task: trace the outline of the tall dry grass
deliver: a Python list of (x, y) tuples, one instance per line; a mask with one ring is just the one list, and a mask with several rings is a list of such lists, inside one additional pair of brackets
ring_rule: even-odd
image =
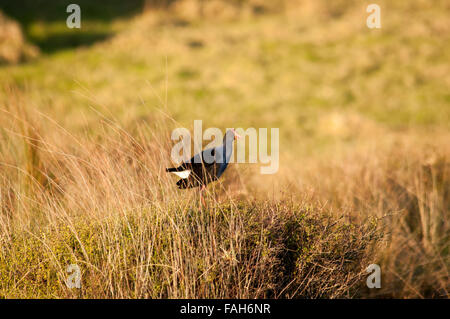
[(383, 234), (383, 243), (379, 249), (378, 261), (383, 270), (383, 288), (378, 290), (366, 290), (369, 296), (429, 298), (448, 297), (450, 286), (449, 276), (450, 194), (450, 171), (449, 148), (445, 146), (447, 137), (440, 140), (437, 136), (434, 145), (424, 144), (417, 135), (415, 140), (410, 136), (396, 139), (393, 144), (369, 153), (352, 154), (337, 163), (315, 164), (306, 178), (310, 184), (321, 185), (314, 189), (315, 196), (329, 201), (334, 211), (338, 213), (348, 212), (350, 220), (355, 221), (368, 216), (378, 216)]
[[(221, 183), (212, 188), (207, 197), (207, 207), (200, 206), (196, 191), (177, 191), (174, 180), (164, 172), (170, 147), (167, 127), (162, 127), (163, 120), (126, 130), (104, 116), (99, 133), (89, 136), (73, 135), (48, 116), (28, 110), (19, 92), (8, 92), (10, 104), (3, 112), (1, 175), (1, 209), (0, 292), (3, 297), (173, 298), (344, 297), (356, 295), (369, 254), (377, 242), (376, 224), (370, 223), (350, 224), (347, 219), (331, 217), (325, 208), (307, 201), (239, 200)], [(69, 276), (66, 266), (77, 263), (82, 270), (82, 286), (80, 290), (67, 288), (64, 282)], [(51, 136), (44, 136), (39, 128), (43, 124), (53, 127)]]
[[(8, 107), (2, 110), (1, 207), (0, 292), (3, 297), (136, 298), (269, 298), (322, 297), (336, 298), (385, 296), (394, 297), (448, 297), (449, 163), (447, 150), (436, 150), (432, 153), (412, 152), (409, 145), (376, 155), (367, 151), (345, 161), (314, 163), (303, 176), (309, 188), (290, 180), (291, 175), (277, 176), (288, 185), (281, 200), (266, 196), (238, 197), (235, 187), (257, 187), (245, 175), (209, 188), (206, 208), (200, 205), (196, 191), (179, 191), (164, 170), (168, 163), (170, 122), (156, 116), (153, 122), (125, 129), (105, 115), (94, 134), (74, 135), (45, 114), (30, 111), (20, 92), (10, 90)], [(384, 287), (376, 292), (365, 287), (365, 268), (372, 263), (382, 264)], [(82, 289), (69, 289), (65, 284), (69, 264), (78, 264), (82, 271)], [(45, 123), (49, 131), (45, 136), (39, 128)]]

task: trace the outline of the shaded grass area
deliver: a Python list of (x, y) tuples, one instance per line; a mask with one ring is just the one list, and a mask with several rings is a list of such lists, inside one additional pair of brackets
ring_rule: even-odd
[(53, 1), (39, 0), (35, 1), (29, 0), (19, 0), (17, 1), (3, 1), (0, 7), (6, 14), (15, 19), (22, 24), (27, 39), (39, 47), (43, 52), (50, 53), (64, 49), (71, 49), (81, 46), (91, 45), (96, 42), (104, 40), (113, 35), (118, 29), (113, 27), (114, 20), (128, 18), (142, 12), (144, 4), (144, 0), (118, 1), (114, 0), (103, 3), (99, 3), (95, 1), (83, 0), (75, 2), (81, 7), (81, 29), (69, 29), (66, 25), (66, 19), (71, 13), (66, 12), (66, 7), (74, 1), (62, 0)]
[[(323, 212), (313, 212), (311, 208), (294, 207), (288, 203), (272, 204), (268, 203), (222, 205), (203, 210), (196, 208), (179, 211), (167, 211), (163, 216), (159, 210), (149, 207), (136, 214), (125, 214), (119, 219), (106, 219), (100, 222), (87, 220), (51, 228), (37, 233), (12, 234), (8, 242), (4, 242), (0, 259), (0, 296), (11, 298), (50, 298), (55, 297), (112, 298), (166, 298), (170, 297), (187, 298), (314, 298), (353, 297), (360, 292), (360, 283), (370, 247), (376, 242), (375, 227), (353, 225), (327, 217)], [(65, 267), (71, 264), (79, 264), (82, 272), (82, 290), (68, 289), (65, 284), (68, 274)]]

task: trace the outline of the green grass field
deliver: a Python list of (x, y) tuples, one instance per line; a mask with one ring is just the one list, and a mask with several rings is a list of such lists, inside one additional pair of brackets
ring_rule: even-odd
[[(427, 2), (418, 0), (395, 4), (381, 0), (382, 29), (369, 29), (366, 25), (366, 1), (278, 1), (261, 7), (256, 1), (207, 2), (200, 11), (198, 1), (178, 1), (169, 8), (144, 11), (141, 1), (112, 1), (105, 10), (89, 1), (79, 1), (82, 9), (82, 29), (76, 30), (65, 28), (65, 1), (44, 8), (25, 0), (22, 9), (11, 2), (0, 9), (21, 23), (26, 37), (43, 51), (38, 58), (19, 65), (0, 65), (0, 297), (9, 298), (236, 298), (344, 298), (361, 297), (436, 298), (449, 296), (450, 132), (450, 8), (446, 1)], [(276, 175), (260, 175), (258, 165), (233, 163), (219, 183), (208, 187), (207, 208), (200, 207), (196, 191), (178, 191), (174, 179), (163, 171), (170, 164), (170, 132), (176, 127), (192, 128), (194, 120), (202, 119), (205, 127), (280, 128), (280, 169)], [(380, 264), (383, 276), (382, 289), (367, 289), (365, 268), (372, 263)], [(75, 263), (82, 267), (82, 289), (68, 289), (65, 284), (67, 265)]]

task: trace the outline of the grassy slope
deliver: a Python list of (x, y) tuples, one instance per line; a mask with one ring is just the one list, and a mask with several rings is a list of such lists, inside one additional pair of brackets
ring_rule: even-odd
[[(298, 9), (285, 15), (252, 16), (233, 21), (207, 21), (149, 15), (121, 23), (122, 32), (115, 37), (89, 47), (56, 51), (31, 64), (1, 68), (0, 83), (21, 87), (18, 100), (31, 114), (37, 109), (51, 116), (89, 147), (93, 141), (84, 139), (84, 130), (93, 138), (108, 140), (109, 128), (105, 132), (93, 107), (133, 132), (140, 122), (153, 124), (160, 118), (158, 109), (168, 113), (180, 125), (190, 128), (194, 119), (202, 119), (205, 127), (280, 127), (282, 168), (275, 177), (251, 176), (252, 167), (232, 168), (225, 183), (245, 199), (262, 200), (256, 194), (285, 192), (280, 196), (307, 198), (294, 200), (301, 204), (300, 213), (312, 205), (311, 219), (322, 214), (321, 205), (327, 201), (329, 213), (357, 221), (365, 220), (368, 216), (383, 216), (404, 211), (400, 220), (390, 220), (386, 257), (355, 257), (360, 268), (374, 260), (383, 260), (389, 272), (384, 294), (398, 296), (434, 296), (445, 293), (448, 253), (448, 225), (442, 221), (448, 212), (448, 132), (450, 120), (449, 24), (443, 3), (438, 7), (416, 2), (410, 5), (383, 5), (383, 26), (381, 30), (368, 30), (365, 25), (366, 14), (363, 6), (347, 6), (342, 15), (313, 8), (312, 15), (305, 15)], [(156, 177), (134, 193), (161, 192), (168, 194), (155, 201), (156, 208), (144, 208), (153, 201), (133, 199), (125, 192), (100, 199), (91, 193), (83, 194), (85, 188), (98, 192), (88, 167), (80, 167), (66, 162), (84, 173), (88, 187), (67, 177), (65, 192), (78, 198), (80, 208), (69, 198), (60, 201), (68, 215), (58, 221), (57, 200), (51, 198), (44, 203), (52, 208), (41, 225), (63, 223), (96, 210), (120, 217), (113, 222), (100, 221), (120, 239), (116, 250), (108, 250), (109, 230), (89, 244), (89, 236), (79, 241), (93, 251), (80, 255), (73, 247), (57, 258), (44, 259), (44, 279), (28, 278), (13, 261), (1, 274), (7, 278), (24, 277), (22, 282), (8, 282), (2, 293), (6, 296), (52, 296), (71, 295), (63, 285), (49, 284), (51, 276), (62, 277), (66, 255), (85, 263), (92, 282), (98, 281), (83, 292), (85, 296), (141, 297), (148, 296), (282, 296), (287, 280), (268, 270), (269, 279), (253, 271), (265, 262), (259, 256), (233, 267), (234, 244), (216, 245), (232, 235), (243, 257), (247, 254), (246, 245), (256, 245), (263, 252), (265, 242), (291, 240), (288, 232), (285, 239), (274, 239), (263, 231), (271, 226), (264, 225), (257, 231), (243, 227), (250, 224), (252, 208), (262, 216), (273, 209), (274, 203), (257, 204), (248, 201), (242, 209), (235, 205), (231, 211), (219, 203), (212, 210), (226, 217), (217, 227), (208, 217), (197, 224), (175, 216), (198, 214), (185, 210), (194, 199), (193, 194), (179, 204), (165, 176)], [(110, 164), (109, 174), (114, 175), (116, 165), (113, 153), (92, 161), (83, 151), (66, 145), (69, 140), (54, 125), (41, 121), (39, 132), (46, 138), (94, 165)], [(130, 229), (130, 235), (142, 236), (127, 242), (128, 235), (118, 230), (134, 209), (146, 216), (144, 220), (160, 219), (151, 230), (157, 232), (165, 230), (170, 238), (148, 238), (149, 226), (144, 223)], [(336, 278), (320, 283), (290, 291), (290, 296), (345, 296), (349, 294), (347, 282), (333, 295), (327, 288)], [(156, 273), (127, 274), (128, 262), (135, 268), (150, 263), (176, 267), (177, 271), (150, 269)], [(141, 179), (105, 175), (99, 177), (113, 194), (114, 185), (132, 185)], [(192, 264), (180, 265), (186, 247), (180, 243), (171, 245), (165, 240), (186, 238), (200, 249), (187, 253)], [(276, 214), (275, 228), (291, 227), (292, 220), (280, 216), (297, 214), (288, 204)], [(232, 274), (246, 274), (248, 291), (239, 286), (240, 279), (216, 274), (208, 269), (220, 271), (229, 266)], [(195, 237), (191, 227), (199, 227), (207, 233), (218, 227), (229, 232), (208, 238)], [(35, 239), (34, 243), (44, 252), (67, 248), (62, 231), (58, 242), (48, 250)], [(66, 170), (41, 153), (42, 164), (61, 174)], [(268, 255), (272, 263), (284, 263), (286, 259), (275, 252)], [(346, 252), (338, 251), (323, 263), (346, 258)], [(154, 243), (154, 254), (141, 252), (149, 241)], [(68, 235), (92, 233), (73, 226)], [(146, 159), (145, 163), (156, 172), (163, 167)], [(0, 96), (1, 103), (12, 104), (10, 93)], [(23, 162), (18, 155), (5, 159), (20, 166)], [(227, 256), (216, 265), (213, 257), (220, 252)], [(313, 242), (318, 246), (334, 243), (321, 238)], [(158, 154), (158, 163), (168, 162), (168, 154)], [(350, 277), (349, 287), (360, 274), (355, 270)], [(98, 277), (116, 276), (103, 285)], [(8, 253), (23, 254), (16, 244)], [(266, 234), (255, 244), (251, 238), (257, 234)], [(118, 149), (128, 153), (128, 146), (119, 142)], [(284, 250), (287, 244), (278, 242), (274, 249)], [(355, 251), (367, 249), (362, 239)], [(104, 262), (105, 258), (117, 258), (118, 264)], [(195, 282), (182, 281), (190, 276), (198, 278)], [(176, 125), (168, 120), (166, 130)], [(35, 257), (26, 257), (23, 267)], [(130, 254), (120, 260), (122, 250)], [(296, 263), (308, 259), (295, 256)], [(147, 137), (156, 134), (143, 129)], [(108, 270), (99, 275), (95, 268)], [(411, 253), (400, 253), (408, 246)], [(231, 230), (242, 224), (236, 234)], [(362, 238), (356, 230), (352, 236)], [(232, 190), (228, 195), (237, 200)], [(172, 226), (160, 228), (165, 222)]]

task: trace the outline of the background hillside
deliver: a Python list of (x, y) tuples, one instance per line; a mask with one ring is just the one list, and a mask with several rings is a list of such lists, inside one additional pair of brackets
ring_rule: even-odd
[[(32, 57), (0, 65), (0, 297), (144, 298), (289, 297), (398, 297), (402, 298), (449, 297), (450, 142), (450, 6), (447, 1), (380, 1), (382, 29), (368, 29), (366, 23), (368, 1), (251, 1), (109, 1), (107, 5), (81, 0), (82, 29), (67, 29), (66, 1), (19, 1), (0, 4), (1, 12), (20, 23), (25, 41), (39, 52)], [(280, 171), (275, 175), (260, 175), (257, 165), (233, 164), (220, 183), (208, 188), (208, 208), (200, 208), (196, 191), (179, 192), (164, 170), (170, 163), (170, 132), (177, 126), (191, 129), (194, 120), (203, 119), (203, 127), (280, 128)], [(375, 262), (382, 268), (382, 289), (367, 289), (365, 268)], [(66, 267), (74, 262), (82, 267), (82, 289), (68, 289), (64, 283), (68, 275)]]

